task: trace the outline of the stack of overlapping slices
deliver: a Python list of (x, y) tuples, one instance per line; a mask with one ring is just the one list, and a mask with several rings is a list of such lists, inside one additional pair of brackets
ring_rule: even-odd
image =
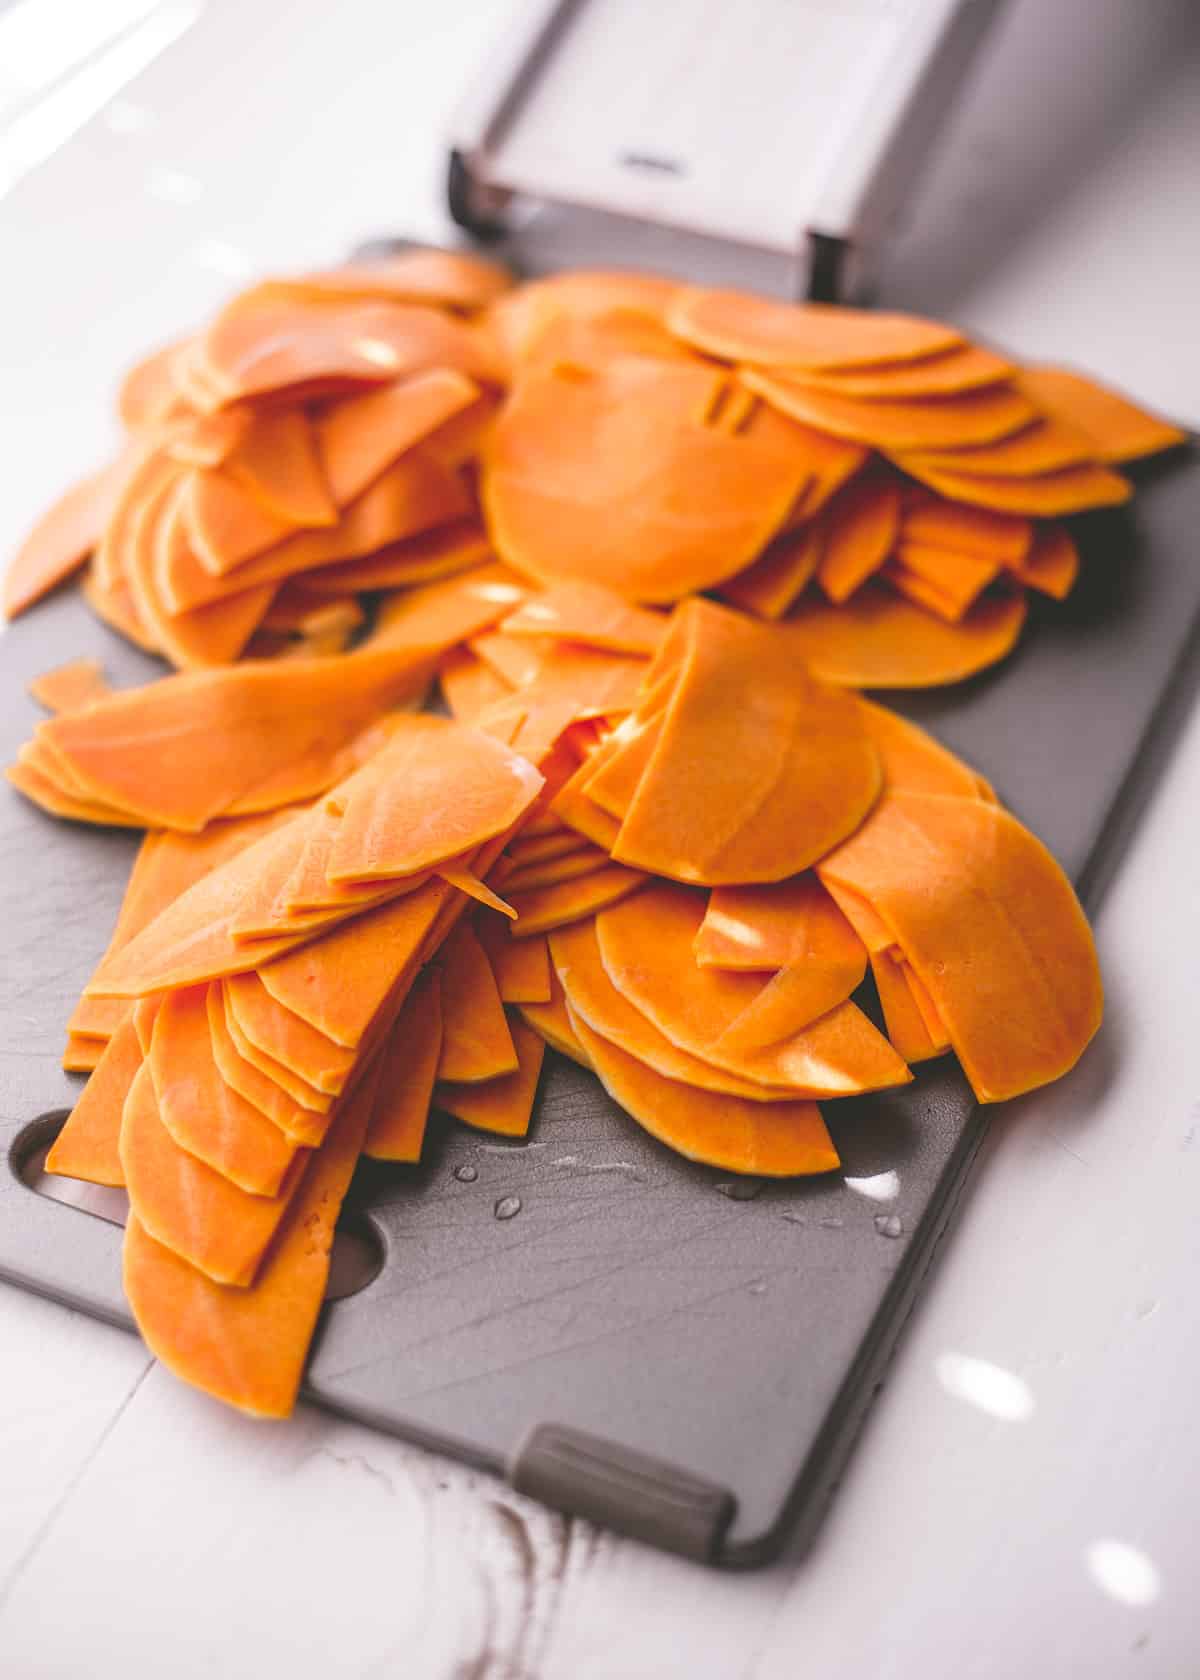
[(340, 651), (357, 633), (373, 603), (501, 558), (528, 580), (599, 582), (634, 603), (667, 604), (706, 590), (757, 616), (791, 619), (813, 672), (849, 686), (904, 687), (954, 682), (1005, 656), (1021, 632), (1029, 589), (1060, 598), (1071, 590), (1079, 561), (1061, 515), (1124, 501), (1132, 486), (1113, 466), (1178, 443), (1181, 432), (1076, 373), (1021, 366), (936, 321), (701, 289), (651, 275), (572, 273), (516, 286), (500, 268), (459, 252), (409, 251), (374, 264), (263, 282), (233, 298), (200, 333), (144, 361), (125, 381), (118, 406), (128, 441), (116, 463), (66, 494), (31, 533), (5, 580), (5, 612), (20, 612), (94, 555), (83, 581), (91, 605), (112, 627), (181, 668)]
[(181, 668), (227, 663), (242, 654), (332, 653), (344, 646), (361, 621), (360, 592), (421, 583), (485, 561), (489, 553), (465, 468), (498, 401), (504, 371), (479, 322), (480, 311), (511, 282), (502, 269), (466, 255), (418, 250), (373, 267), (354, 266), (262, 283), (235, 297), (199, 334), (152, 356), (125, 379), (118, 405), (128, 440), (117, 462), (69, 492), (44, 518), (13, 562), (5, 586), (5, 612), (13, 617), (95, 552), (84, 582), (90, 604), (112, 627)]
[(1061, 599), (1073, 585), (1078, 561), (1070, 535), (1055, 516), (1124, 501), (1131, 486), (1111, 465), (1172, 446), (1183, 434), (1088, 380), (1058, 369), (1025, 369), (934, 321), (818, 306), (781, 304), (746, 294), (684, 287), (647, 277), (568, 275), (522, 288), (495, 303), (490, 316), (510, 361), (511, 392), (484, 446), (483, 501), (494, 545), (511, 565), (545, 582), (573, 578), (602, 581), (634, 601), (666, 603), (710, 589), (749, 613), (796, 620), (810, 668), (830, 680), (857, 686), (919, 686), (955, 681), (1003, 657), (1021, 632), (1027, 587)]

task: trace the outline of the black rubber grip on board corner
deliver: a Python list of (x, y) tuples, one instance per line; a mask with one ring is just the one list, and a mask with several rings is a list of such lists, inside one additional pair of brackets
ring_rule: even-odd
[(514, 1460), (509, 1478), (515, 1490), (573, 1515), (578, 1515), (699, 1562), (714, 1561), (737, 1505), (730, 1491), (663, 1461), (575, 1429), (544, 1423), (535, 1428)]

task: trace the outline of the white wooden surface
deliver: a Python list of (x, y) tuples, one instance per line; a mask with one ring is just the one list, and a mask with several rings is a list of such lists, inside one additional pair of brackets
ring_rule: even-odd
[[(751, 1576), (717, 1576), (547, 1513), (485, 1477), (308, 1409), (284, 1426), (253, 1425), (180, 1388), (126, 1335), (0, 1286), (0, 1674), (18, 1680), (79, 1676), (404, 1676), (408, 1680), (792, 1680), (800, 1671), (847, 1680), (954, 1674), (962, 1680), (1069, 1674), (1178, 1680), (1200, 1671), (1194, 1516), (1200, 1480), (1195, 1428), (1200, 1088), (1194, 1069), (1194, 953), (1200, 943), (1194, 831), (1200, 803), (1200, 716), (1187, 729), (1098, 920), (1111, 1003), (1104, 1034), (1075, 1077), (1000, 1119), (950, 1250), (913, 1323), (815, 1552)], [(15, 182), (12, 94), (0, 11), (0, 456), (8, 465), (0, 508), (0, 550), (62, 481), (104, 447), (113, 373), (140, 348), (187, 325), (241, 273), (326, 258), (381, 230), (441, 234), (439, 121), (505, 0), (443, 0), (440, 5), (307, 0), (176, 0), (166, 8), (178, 38), (64, 147)], [(1105, 141), (1063, 161), (1056, 83), (1038, 54), (1018, 90), (991, 90), (989, 159), (950, 145), (921, 205), (895, 285), (1018, 348), (1079, 359), (1193, 422), (1200, 421), (1200, 371), (1194, 327), (1200, 104), (1183, 9), (1164, 0), (1055, 0), (1056, 50), (1108, 97), (1093, 32), (1108, 29), (1146, 63), (1112, 99)], [(1054, 190), (1005, 200), (980, 192), (976, 164), (1035, 160), (1037, 124), (1059, 165), (1032, 170)]]

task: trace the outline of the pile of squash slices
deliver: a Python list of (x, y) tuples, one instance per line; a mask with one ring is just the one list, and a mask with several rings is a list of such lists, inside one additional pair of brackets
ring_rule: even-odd
[(121, 388), (122, 454), (50, 509), (12, 561), (3, 598), (12, 617), (77, 573), (97, 615), (177, 670), (134, 690), (111, 691), (96, 659), (75, 659), (32, 685), (47, 712), (7, 773), (17, 790), (55, 817), (145, 830), (111, 940), (68, 1023), (64, 1067), (90, 1076), (46, 1163), (51, 1171), (128, 1190), (124, 1287), (147, 1344), (185, 1380), (252, 1414), (282, 1417), (293, 1406), (326, 1284), (334, 1224), (359, 1156), (416, 1163), (432, 1109), (512, 1139), (529, 1130), (546, 1045), (591, 1069), (628, 1117), (680, 1155), (728, 1171), (778, 1177), (833, 1172), (839, 1163), (820, 1105), (909, 1083), (914, 1065), (953, 1051), (979, 1101), (1005, 1100), (1071, 1069), (1099, 1025), (1103, 994), (1091, 932), (1063, 870), (977, 773), (916, 726), (857, 691), (953, 683), (1001, 659), (1021, 634), (1027, 589), (1065, 597), (1079, 563), (1062, 516), (1129, 497), (1119, 464), (1180, 442), (1179, 431), (1076, 373), (1019, 366), (932, 320), (765, 300), (644, 275), (576, 273), (516, 286), (500, 268), (463, 253), (410, 251), (382, 262), (262, 283), (233, 299), (201, 333), (140, 363)]

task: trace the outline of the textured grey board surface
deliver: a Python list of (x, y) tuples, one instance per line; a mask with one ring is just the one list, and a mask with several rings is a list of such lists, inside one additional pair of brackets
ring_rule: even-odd
[[(533, 1429), (553, 1424), (629, 1452), (646, 1454), (736, 1501), (728, 1532), (697, 1541), (690, 1521), (668, 1511), (671, 1481), (617, 1518), (652, 1540), (742, 1565), (766, 1557), (792, 1517), (815, 1522), (983, 1134), (984, 1120), (949, 1063), (932, 1064), (906, 1092), (825, 1106), (849, 1179), (895, 1171), (899, 1195), (884, 1205), (837, 1178), (763, 1186), (747, 1200), (728, 1196), (726, 1176), (679, 1160), (636, 1129), (582, 1072), (552, 1056), (529, 1143), (509, 1145), (439, 1120), (419, 1168), (362, 1168), (350, 1201), (381, 1239), (386, 1263), (373, 1285), (326, 1310), (310, 1367), (307, 1392), (319, 1402), (511, 1474), (559, 1503), (610, 1515), (614, 1497), (553, 1477), (564, 1456), (520, 1454)], [(1085, 577), (1069, 604), (1037, 603), (1023, 645), (1003, 667), (965, 685), (899, 703), (974, 762), (1077, 876), (1095, 882), (1170, 730), (1168, 697), (1200, 605), (1193, 533), (1200, 524), (1200, 464), (1182, 453), (1148, 471), (1133, 509), (1080, 521)], [(0, 1276), (126, 1324), (120, 1289), (117, 1227), (31, 1193), (16, 1174), (34, 1120), (69, 1108), (80, 1083), (58, 1070), (63, 1024), (109, 933), (137, 837), (53, 821), (0, 789), (0, 1140), (11, 1166), (0, 1174)], [(23, 693), (29, 676), (81, 651), (100, 652), (117, 682), (141, 681), (158, 669), (97, 624), (70, 591), (39, 606), (0, 640), (0, 748), (9, 760), (39, 714)], [(498, 1221), (495, 1202), (517, 1196), (517, 1216)], [(878, 1214), (899, 1218), (900, 1237), (877, 1230)]]

